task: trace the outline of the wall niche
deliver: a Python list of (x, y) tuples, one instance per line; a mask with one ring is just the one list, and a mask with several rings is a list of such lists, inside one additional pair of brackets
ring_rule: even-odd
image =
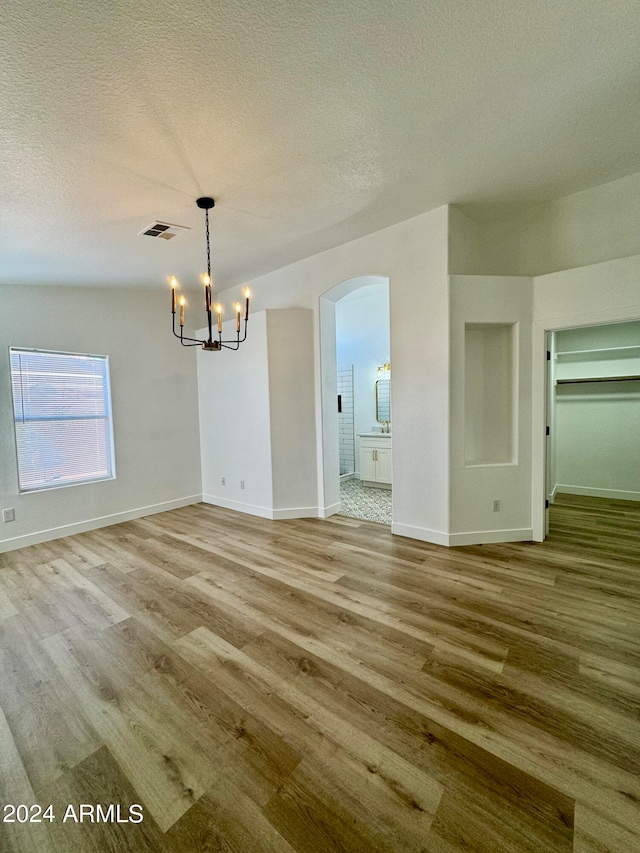
[(515, 449), (517, 429), (516, 417), (517, 381), (517, 324), (486, 324), (470, 323), (465, 325), (465, 385), (464, 389), (465, 423), (465, 466), (512, 464), (517, 462)]

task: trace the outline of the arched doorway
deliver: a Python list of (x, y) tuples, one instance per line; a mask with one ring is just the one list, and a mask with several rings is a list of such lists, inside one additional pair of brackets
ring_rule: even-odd
[[(388, 388), (389, 372), (380, 378), (376, 369), (390, 363), (390, 339), (388, 315), (388, 277), (375, 275), (363, 275), (348, 279), (332, 287), (320, 297), (320, 357), (322, 381), (322, 432), (324, 507), (324, 516), (342, 511), (341, 480), (342, 473), (342, 495), (352, 514), (358, 517), (390, 524), (391, 517), (390, 416), (377, 408), (376, 380), (382, 378), (379, 389), (381, 393)], [(367, 469), (367, 487), (362, 488), (360, 461), (367, 441), (375, 446), (379, 435), (387, 450), (372, 451), (371, 455), (379, 460), (380, 481), (370, 482), (377, 474)], [(349, 398), (349, 372), (352, 380), (352, 393)], [(387, 327), (381, 334), (381, 320)], [(340, 394), (338, 386), (338, 373), (341, 377)], [(385, 459), (389, 465), (385, 473), (384, 467)]]

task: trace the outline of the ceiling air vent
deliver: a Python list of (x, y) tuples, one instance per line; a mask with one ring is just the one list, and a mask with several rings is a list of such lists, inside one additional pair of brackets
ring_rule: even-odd
[(181, 233), (190, 229), (185, 226), (178, 225), (156, 221), (141, 231), (138, 236), (143, 235), (154, 237), (158, 237), (165, 240), (169, 240)]

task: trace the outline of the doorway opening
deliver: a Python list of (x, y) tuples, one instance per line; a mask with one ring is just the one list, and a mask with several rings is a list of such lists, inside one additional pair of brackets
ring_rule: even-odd
[(640, 515), (640, 349), (640, 320), (551, 331), (548, 335), (548, 361), (546, 497), (549, 508), (547, 533), (561, 537), (563, 530), (575, 527), (576, 517), (584, 519), (585, 537), (590, 538), (608, 528), (613, 528), (626, 517)]
[(321, 300), (321, 358), (323, 378), (323, 446), (325, 465), (325, 506), (332, 503), (330, 495), (335, 495), (334, 511), (353, 518), (392, 525), (392, 459), (390, 339), (388, 278), (379, 276), (360, 276), (341, 283), (324, 294)]

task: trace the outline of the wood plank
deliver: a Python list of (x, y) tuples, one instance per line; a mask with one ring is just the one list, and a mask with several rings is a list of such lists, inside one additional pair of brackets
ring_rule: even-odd
[(259, 807), (250, 799), (240, 787), (225, 779), (207, 791), (169, 831), (165, 838), (179, 853), (202, 853), (206, 851), (224, 851), (228, 853), (246, 853), (253, 851), (264, 853), (294, 853), (295, 849), (289, 844)]
[(122, 661), (114, 662), (106, 649), (76, 632), (75, 636), (60, 634), (43, 642), (61, 676), (82, 706), (89, 720), (163, 831), (173, 824), (204, 792), (216, 777), (216, 752), (221, 743), (211, 731), (198, 726), (193, 714), (185, 707), (172, 702), (165, 696), (160, 683), (151, 685), (141, 679), (132, 682)]
[(575, 840), (573, 853), (629, 853), (640, 849), (640, 824), (635, 832), (616, 824), (610, 817), (577, 803), (575, 814)]
[[(125, 776), (107, 748), (103, 746), (77, 765), (62, 779), (48, 786), (39, 793), (39, 801), (43, 806), (51, 804), (56, 818), (49, 826), (57, 851), (81, 851), (85, 853), (101, 853), (106, 850), (121, 853), (154, 853), (161, 850), (167, 853), (181, 853), (163, 834), (151, 815), (140, 802), (140, 798)], [(92, 808), (84, 813), (81, 820), (80, 803)], [(110, 804), (119, 808), (112, 815), (108, 812)], [(128, 822), (132, 816), (135, 821), (142, 813), (142, 822)], [(130, 806), (142, 806), (142, 808), (130, 812)], [(99, 804), (103, 808), (100, 813), (95, 806)], [(66, 813), (69, 806), (73, 806), (73, 811)]]
[[(10, 816), (5, 810), (5, 804), (25, 804), (30, 806), (38, 802), (14, 741), (8, 722), (0, 708), (0, 795), (1, 817)], [(55, 853), (56, 849), (48, 823), (23, 824), (16, 822), (6, 823), (3, 819), (0, 823), (0, 849), (5, 853)]]

